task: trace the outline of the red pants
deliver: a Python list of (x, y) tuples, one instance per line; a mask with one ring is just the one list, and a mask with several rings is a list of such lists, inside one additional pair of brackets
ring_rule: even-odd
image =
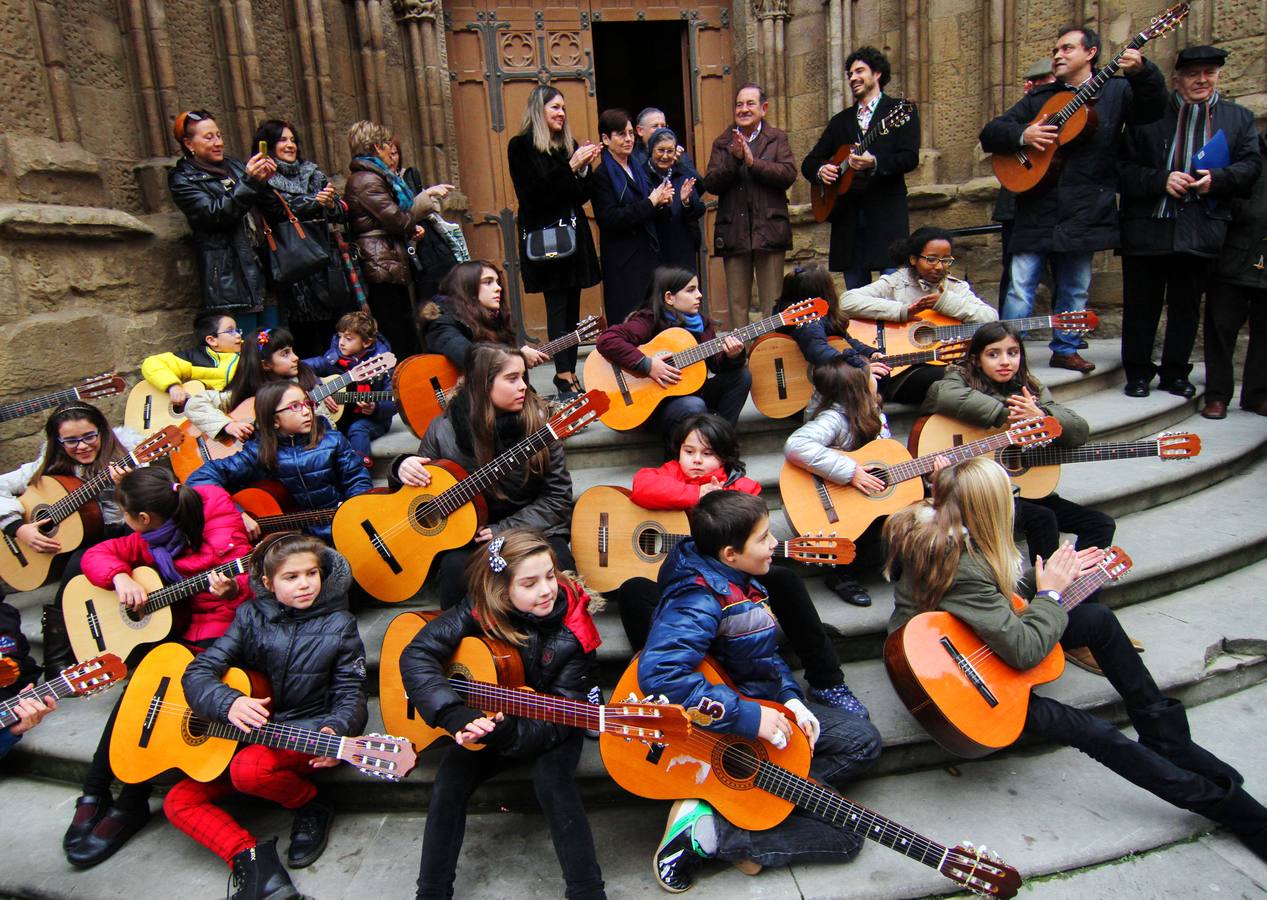
[(236, 791), (271, 800), (288, 809), (297, 809), (316, 797), (316, 789), (308, 776), (312, 771), (308, 763), (314, 756), (293, 751), (272, 749), (261, 745), (249, 745), (238, 752), (231, 761), (228, 773), (208, 783), (202, 783), (186, 777), (167, 792), (163, 810), (170, 823), (229, 863), (236, 855), (256, 845), (256, 839), (215, 803)]

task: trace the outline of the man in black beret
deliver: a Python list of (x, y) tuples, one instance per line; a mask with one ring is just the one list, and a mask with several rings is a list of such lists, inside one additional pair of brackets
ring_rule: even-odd
[[(1210, 270), (1225, 241), (1232, 198), (1247, 196), (1259, 174), (1262, 165), (1251, 111), (1221, 96), (1216, 87), (1227, 52), (1212, 46), (1194, 46), (1180, 51), (1172, 78), (1173, 94), (1160, 121), (1126, 128), (1121, 167), (1122, 210), (1121, 214), (1124, 291), (1121, 351), (1127, 382), (1124, 390), (1128, 397), (1147, 397), (1154, 374), (1159, 376), (1159, 387), (1177, 396), (1194, 397), (1196, 389), (1189, 380), (1190, 358), (1200, 318), (1200, 304)], [(1167, 323), (1160, 364), (1153, 364), (1153, 347), (1163, 306), (1167, 309)], [(1221, 133), (1226, 151), (1211, 148), (1207, 163), (1193, 158)]]

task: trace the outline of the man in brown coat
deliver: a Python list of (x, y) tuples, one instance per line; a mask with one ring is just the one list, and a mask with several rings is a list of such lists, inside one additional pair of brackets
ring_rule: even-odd
[(714, 140), (703, 187), (719, 197), (714, 237), (714, 254), (724, 260), (731, 327), (748, 324), (754, 272), (762, 316), (769, 316), (781, 288), (785, 255), (793, 243), (786, 192), (795, 181), (797, 170), (786, 133), (763, 121), (769, 106), (761, 86), (746, 83), (736, 95), (734, 125)]

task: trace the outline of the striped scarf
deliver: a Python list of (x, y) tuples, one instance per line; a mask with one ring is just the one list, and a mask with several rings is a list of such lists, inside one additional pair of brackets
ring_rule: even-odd
[[(1211, 114), (1220, 97), (1216, 91), (1207, 102), (1185, 103), (1177, 91), (1172, 96), (1172, 101), (1177, 111), (1176, 131), (1170, 142), (1170, 151), (1165, 164), (1165, 172), (1183, 171), (1195, 176), (1195, 169), (1192, 158), (1211, 137)], [(1180, 204), (1168, 193), (1164, 193), (1153, 211), (1153, 219), (1176, 218)]]

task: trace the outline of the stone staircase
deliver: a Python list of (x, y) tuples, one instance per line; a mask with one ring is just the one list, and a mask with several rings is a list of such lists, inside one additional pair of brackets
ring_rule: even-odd
[[(1093, 440), (1126, 440), (1166, 431), (1194, 431), (1203, 439), (1201, 456), (1185, 461), (1147, 460), (1066, 466), (1060, 493), (1118, 518), (1116, 542), (1134, 558), (1135, 568), (1101, 595), (1147, 648), (1145, 659), (1162, 689), (1192, 706), (1193, 733), (1243, 771), (1254, 793), (1267, 796), (1267, 757), (1260, 752), (1261, 726), (1252, 714), (1267, 697), (1267, 630), (1261, 623), (1267, 592), (1267, 420), (1235, 409), (1222, 423), (1197, 417), (1197, 402), (1158, 393), (1144, 399), (1124, 398), (1115, 341), (1093, 341), (1087, 354), (1099, 367), (1090, 377), (1035, 367), (1058, 400), (1069, 403), (1090, 421)], [(965, 764), (930, 741), (893, 694), (879, 657), (892, 594), (876, 575), (868, 583), (876, 602), (869, 610), (847, 606), (825, 589), (821, 570), (800, 569), (839, 648), (849, 684), (868, 707), (886, 745), (878, 766), (849, 796), (945, 844), (967, 836), (996, 850), (1027, 877), (1029, 895), (1061, 896), (1079, 882), (1096, 897), (1106, 876), (1096, 868), (1132, 853), (1149, 853), (1147, 866), (1121, 867), (1126, 887), (1112, 896), (1155, 896), (1167, 891), (1148, 877), (1198, 853), (1187, 841), (1210, 828), (1210, 822), (1167, 806), (1071, 750), (1033, 744)], [(125, 853), (88, 874), (73, 875), (56, 846), (113, 696), (69, 702), (21, 743), (5, 764), (5, 793), (29, 811), (30, 825), (0, 827), (25, 867), (0, 867), (0, 896), (195, 896), (221, 889), (224, 869), (172, 829), (150, 826)], [(349, 814), (341, 817), (328, 854), (296, 878), (302, 889), (319, 897), (350, 897), (370, 890), (391, 898), (411, 895), (423, 813), (439, 756), (428, 751), (408, 780), (396, 786), (362, 778), (345, 767), (333, 771), (330, 785)], [(476, 793), (458, 889), (467, 896), (558, 896), (561, 884), (526, 771), (519, 769), (491, 782)], [(953, 891), (950, 881), (879, 847), (871, 846), (849, 867), (799, 866), (750, 878), (714, 867), (694, 890), (699, 896), (824, 897), (912, 897)], [(656, 896), (648, 865), (667, 807), (634, 799), (608, 779), (594, 744), (587, 744), (578, 775), (587, 799), (611, 896)], [(596, 484), (630, 485), (635, 468), (662, 461), (661, 436), (648, 432), (614, 433), (599, 424), (568, 442), (567, 452), (577, 494)], [(765, 419), (749, 405), (739, 423), (749, 475), (762, 483), (777, 529), (787, 536), (776, 485), (783, 441), (795, 423)], [(1042, 692), (1123, 723), (1119, 699), (1105, 680), (1072, 667)], [(370, 690), (376, 696), (379, 649), (387, 625), (400, 611), (433, 605), (426, 593), (410, 603), (374, 606), (357, 612), (371, 667)], [(1238, 873), (1225, 888), (1267, 885), (1267, 868), (1222, 836), (1202, 841), (1201, 856), (1221, 860)], [(603, 682), (610, 687), (628, 662), (630, 652), (614, 608), (599, 613)], [(400, 424), (375, 444), (376, 476), (383, 478), (391, 456), (416, 449), (417, 441)], [(155, 892), (137, 860), (163, 858), (181, 887), (176, 893)], [(53, 595), (50, 587), (9, 598), (23, 610), (24, 626), (38, 645), (38, 607)], [(260, 808), (248, 813), (247, 822), (261, 834), (286, 833), (286, 814)], [(904, 441), (914, 419), (913, 408), (889, 409), (894, 436)], [(536, 867), (492, 865), (506, 859), (541, 861)], [(548, 373), (537, 371), (532, 380), (548, 391)], [(370, 729), (382, 726), (374, 695)], [(1046, 359), (1043, 346), (1031, 344), (1031, 360)]]

